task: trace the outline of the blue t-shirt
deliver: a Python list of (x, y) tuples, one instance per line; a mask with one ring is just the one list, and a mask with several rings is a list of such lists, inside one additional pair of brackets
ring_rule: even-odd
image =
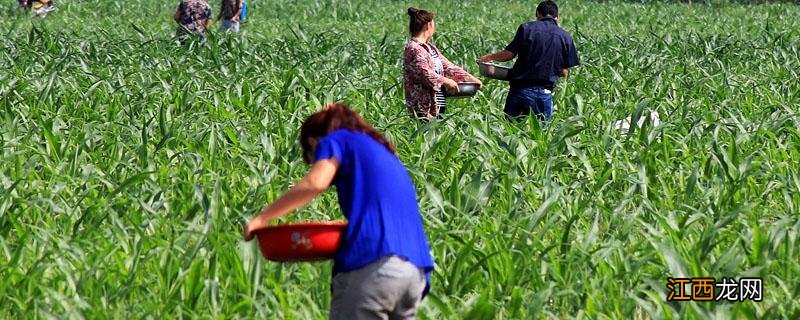
[(401, 161), (384, 146), (367, 134), (341, 129), (328, 134), (318, 142), (315, 152), (315, 161), (336, 158), (339, 163), (339, 167), (333, 181), (336, 187), (339, 203), (348, 223), (342, 246), (335, 257), (333, 273), (346, 272), (358, 269), (389, 255), (396, 255), (404, 258), (425, 271), (428, 278), (434, 265), (424, 231), (413, 182)]

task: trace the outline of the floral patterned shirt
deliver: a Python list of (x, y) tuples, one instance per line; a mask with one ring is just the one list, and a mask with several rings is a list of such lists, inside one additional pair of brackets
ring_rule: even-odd
[[(406, 44), (403, 58), (404, 86), (406, 106), (410, 113), (418, 117), (429, 119), (439, 116), (440, 111), (436, 104), (435, 96), (437, 91), (441, 91), (444, 78), (449, 78), (458, 82), (463, 81), (470, 75), (466, 71), (450, 62), (432, 43), (423, 44), (413, 39)], [(443, 76), (436, 73), (434, 60), (431, 56), (429, 49), (437, 52), (443, 66)]]
[(211, 9), (206, 0), (181, 0), (177, 10), (180, 14), (180, 25), (187, 29), (189, 31), (200, 34), (205, 34), (206, 28), (206, 23), (211, 17)]

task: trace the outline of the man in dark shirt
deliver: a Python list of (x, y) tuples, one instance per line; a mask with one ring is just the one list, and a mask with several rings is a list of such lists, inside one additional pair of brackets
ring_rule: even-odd
[(537, 21), (532, 21), (520, 25), (511, 43), (506, 46), (505, 50), (480, 57), (479, 62), (500, 61), (508, 61), (516, 57), (518, 58), (509, 74), (510, 89), (508, 94), (504, 111), (508, 116), (514, 118), (528, 115), (532, 112), (541, 119), (549, 121), (552, 117), (552, 92), (559, 77), (567, 76), (570, 68), (579, 65), (578, 54), (571, 36), (557, 25), (559, 17), (557, 5), (552, 1), (543, 1), (538, 5), (536, 13)]

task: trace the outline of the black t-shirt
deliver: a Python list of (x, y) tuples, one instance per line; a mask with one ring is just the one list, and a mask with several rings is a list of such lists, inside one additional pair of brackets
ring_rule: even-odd
[(236, 12), (240, 9), (241, 5), (241, 0), (223, 0), (221, 11), (221, 16), (223, 19), (230, 20), (236, 16)]
[(573, 41), (570, 35), (558, 26), (555, 20), (549, 16), (536, 21), (532, 21), (520, 25), (513, 40), (507, 45), (505, 49), (515, 54), (517, 59), (510, 73), (510, 86), (515, 87), (542, 87), (552, 90), (561, 74), (561, 70), (579, 65), (579, 58)]

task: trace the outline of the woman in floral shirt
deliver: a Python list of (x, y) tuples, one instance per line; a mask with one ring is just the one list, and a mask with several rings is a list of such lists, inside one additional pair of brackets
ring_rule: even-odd
[(176, 37), (183, 43), (189, 34), (197, 34), (201, 43), (205, 41), (206, 37), (206, 31), (211, 23), (211, 9), (206, 0), (181, 0), (173, 19), (180, 25), (176, 33)]
[(430, 120), (439, 117), (445, 108), (444, 87), (454, 91), (458, 90), (457, 82), (474, 82), (482, 85), (481, 81), (452, 63), (429, 41), (435, 32), (435, 23), (431, 12), (414, 8), (409, 8), (408, 13), (410, 17), (409, 30), (411, 37), (405, 48), (404, 55), (404, 83), (406, 106), (409, 112), (418, 118)]

